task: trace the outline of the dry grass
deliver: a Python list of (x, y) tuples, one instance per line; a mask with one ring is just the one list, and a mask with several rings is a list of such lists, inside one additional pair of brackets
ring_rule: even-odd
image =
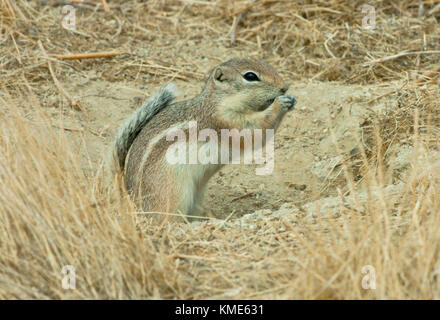
[[(438, 90), (440, 37), (439, 16), (435, 1), (423, 1), (426, 10), (419, 16), (418, 1), (380, 1), (376, 3), (377, 29), (367, 32), (360, 27), (362, 1), (238, 1), (108, 1), (110, 11), (95, 9), (92, 0), (77, 8), (81, 25), (75, 33), (61, 29), (54, 2), (1, 0), (0, 10), (0, 298), (62, 298), (177, 298), (181, 299), (232, 298), (376, 299), (439, 298), (440, 286), (440, 164), (431, 161), (439, 148)], [(359, 139), (359, 153), (355, 161), (343, 165), (348, 192), (340, 195), (342, 202), (336, 217), (310, 218), (302, 212), (287, 218), (256, 219), (251, 226), (213, 221), (193, 224), (152, 223), (136, 213), (129, 200), (114, 189), (99, 192), (97, 177), (85, 174), (78, 164), (78, 156), (63, 131), (54, 130), (45, 111), (50, 97), (60, 93), (53, 79), (65, 80), (70, 73), (100, 70), (99, 76), (110, 81), (138, 81), (139, 71), (148, 76), (141, 81), (159, 82), (175, 78), (187, 81), (204, 77), (197, 67), (209, 50), (200, 50), (211, 45), (215, 61), (243, 53), (268, 60), (292, 80), (307, 79), (387, 86), (399, 102), (399, 109), (385, 114), (372, 114), (371, 122), (363, 124), (365, 137)], [(389, 194), (386, 187), (397, 180), (387, 162), (392, 147), (403, 140), (414, 147), (412, 167), (395, 193)], [(38, 39), (49, 55), (118, 50), (123, 54), (111, 60), (52, 62), (55, 70), (51, 73)], [(61, 268), (66, 265), (76, 266), (77, 290), (63, 290)], [(363, 290), (361, 268), (371, 264), (376, 268), (377, 290)], [(379, 102), (381, 97), (374, 97), (371, 103)], [(363, 177), (356, 179), (358, 170)]]
[[(91, 179), (86, 178), (77, 163), (78, 158), (74, 151), (69, 149), (67, 139), (48, 124), (48, 120), (41, 113), (34, 114), (32, 120), (18, 110), (13, 100), (1, 99), (1, 154), (0, 177), (1, 219), (0, 298), (38, 298), (103, 298), (150, 297), (156, 290), (155, 279), (164, 282), (159, 274), (166, 273), (168, 262), (166, 256), (157, 256), (151, 240), (142, 239), (133, 222), (130, 205), (123, 199), (113, 197), (118, 202), (112, 203), (106, 195), (95, 195)], [(76, 266), (78, 287), (76, 291), (62, 290), (61, 285), (61, 268), (66, 265)], [(40, 113), (37, 101), (27, 101), (33, 104)], [(158, 269), (155, 264), (161, 265)]]

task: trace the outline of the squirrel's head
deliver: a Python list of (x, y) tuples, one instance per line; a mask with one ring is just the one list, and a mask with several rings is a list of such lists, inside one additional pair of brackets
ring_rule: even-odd
[(289, 87), (277, 73), (273, 67), (266, 63), (247, 59), (233, 59), (219, 65), (213, 69), (207, 81), (207, 85), (222, 102), (228, 104), (230, 108), (234, 108), (235, 111), (244, 113), (264, 110), (272, 104), (275, 98), (286, 93)]

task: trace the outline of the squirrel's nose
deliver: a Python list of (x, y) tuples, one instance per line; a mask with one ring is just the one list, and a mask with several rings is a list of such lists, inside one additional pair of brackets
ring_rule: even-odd
[(281, 91), (282, 94), (284, 94), (288, 91), (289, 87), (289, 84), (287, 84), (283, 86), (280, 91)]

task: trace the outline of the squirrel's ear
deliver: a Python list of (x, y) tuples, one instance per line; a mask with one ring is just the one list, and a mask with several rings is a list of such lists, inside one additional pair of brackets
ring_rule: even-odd
[(225, 88), (230, 86), (230, 81), (234, 80), (235, 73), (233, 69), (228, 66), (218, 66), (214, 69), (212, 73), (211, 80), (214, 86), (219, 86), (217, 87)]
[(221, 67), (217, 67), (214, 71), (214, 80), (217, 81), (222, 82), (226, 80), (226, 78), (224, 72)]

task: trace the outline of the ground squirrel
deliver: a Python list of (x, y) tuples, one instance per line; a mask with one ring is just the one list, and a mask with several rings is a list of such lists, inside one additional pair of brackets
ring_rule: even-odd
[[(174, 142), (167, 139), (170, 134), (175, 137), (178, 130), (191, 134), (189, 124), (196, 122), (198, 133), (206, 129), (219, 133), (224, 130), (260, 129), (263, 133), (275, 130), (288, 110), (292, 110), (296, 102), (295, 98), (285, 95), (289, 87), (271, 66), (263, 62), (245, 59), (233, 59), (219, 65), (212, 70), (201, 93), (193, 99), (173, 103), (176, 96), (175, 87), (171, 84), (161, 89), (141, 106), (120, 128), (116, 137), (114, 147), (114, 160), (124, 176), (126, 188), (144, 211), (153, 212), (182, 213), (188, 215), (202, 215), (196, 207), (202, 196), (204, 187), (211, 176), (219, 170), (224, 163), (219, 161), (212, 163), (182, 163), (172, 164), (167, 157), (167, 151)], [(196, 148), (196, 154), (206, 143), (199, 140)], [(215, 144), (220, 150), (220, 143), (215, 139)], [(191, 148), (185, 149), (188, 154)], [(243, 148), (242, 141), (239, 148)], [(214, 140), (210, 139), (211, 146)]]

